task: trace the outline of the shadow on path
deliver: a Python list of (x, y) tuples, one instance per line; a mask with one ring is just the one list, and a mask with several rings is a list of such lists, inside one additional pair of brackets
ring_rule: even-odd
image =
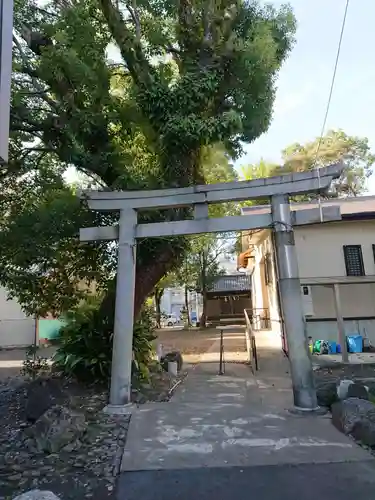
[[(332, 427), (328, 416), (300, 416), (290, 413), (292, 398), (288, 363), (281, 351), (268, 348), (260, 349), (260, 371), (253, 375), (248, 365), (228, 362), (224, 376), (218, 375), (218, 363), (213, 362), (212, 355), (217, 352), (217, 345), (206, 355), (210, 362), (203, 362), (191, 370), (187, 378), (169, 403), (146, 404), (133, 412), (122, 464), (122, 475), (119, 481), (118, 500), (138, 498), (149, 499), (190, 498), (193, 493), (201, 499), (238, 499), (254, 497), (269, 499), (297, 498), (312, 499), (310, 488), (315, 490), (314, 499), (318, 498), (317, 491), (332, 491), (332, 495), (321, 496), (323, 500), (331, 498), (349, 499), (344, 486), (349, 481), (357, 494), (375, 492), (375, 473), (371, 455)], [(321, 485), (320, 474), (325, 482), (325, 490)]]

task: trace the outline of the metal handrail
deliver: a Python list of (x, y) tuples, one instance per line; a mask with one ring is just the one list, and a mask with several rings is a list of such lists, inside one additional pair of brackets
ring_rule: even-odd
[(246, 326), (245, 332), (246, 346), (249, 362), (254, 373), (254, 367), (257, 372), (259, 369), (257, 351), (255, 334), (253, 329), (251, 320), (252, 318), (252, 311), (248, 309), (244, 309), (244, 311)]
[(270, 329), (271, 327), (271, 322), (269, 310), (268, 308), (256, 308), (251, 310), (251, 321), (253, 329), (256, 330)]

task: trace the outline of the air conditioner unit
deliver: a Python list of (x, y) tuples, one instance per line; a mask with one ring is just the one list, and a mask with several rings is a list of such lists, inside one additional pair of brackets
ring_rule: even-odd
[(312, 300), (311, 286), (303, 285), (301, 288), (302, 299), (303, 309), (304, 314), (306, 317), (310, 317), (314, 316), (313, 299)]

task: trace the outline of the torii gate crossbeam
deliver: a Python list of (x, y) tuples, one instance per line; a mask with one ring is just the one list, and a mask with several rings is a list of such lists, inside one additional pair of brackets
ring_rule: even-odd
[[(110, 398), (107, 411), (122, 413), (130, 402), (131, 392), (131, 379), (136, 252), (136, 242), (137, 238), (245, 230), (269, 227), (274, 229), (275, 234), (278, 274), (283, 316), (288, 342), (295, 406), (305, 410), (314, 410), (317, 405), (312, 373), (312, 367), (307, 345), (296, 253), (294, 243), (293, 226), (341, 219), (340, 208), (334, 206), (303, 210), (291, 214), (289, 196), (306, 193), (319, 193), (327, 190), (333, 179), (338, 178), (344, 168), (340, 163), (317, 170), (255, 180), (152, 191), (93, 191), (85, 193), (90, 208), (99, 211), (120, 211), (119, 225), (80, 229), (80, 241), (118, 240), (118, 266)], [(271, 214), (261, 214), (210, 219), (208, 215), (208, 204), (213, 203), (256, 199), (270, 197), (272, 209)], [(137, 213), (142, 210), (182, 207), (191, 205), (194, 209), (194, 219), (190, 220), (144, 224), (138, 224)]]

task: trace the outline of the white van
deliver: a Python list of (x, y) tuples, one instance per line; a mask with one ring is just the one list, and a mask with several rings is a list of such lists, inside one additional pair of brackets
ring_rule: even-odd
[(178, 319), (176, 315), (174, 314), (166, 314), (168, 315), (163, 315), (163, 317), (161, 321), (161, 326), (164, 327), (170, 327), (174, 326), (178, 323)]

